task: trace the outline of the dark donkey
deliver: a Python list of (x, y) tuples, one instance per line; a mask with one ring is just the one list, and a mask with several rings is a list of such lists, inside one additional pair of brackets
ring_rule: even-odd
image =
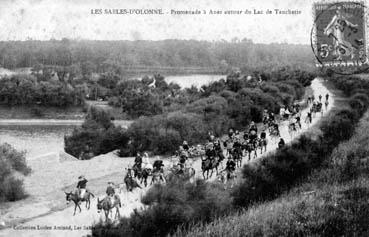
[(101, 200), (100, 201), (98, 197), (97, 204), (97, 210), (99, 214), (102, 211), (100, 210), (104, 210), (105, 217), (106, 217), (105, 221), (107, 222), (108, 220), (108, 218), (110, 212), (112, 216), (112, 211), (115, 207), (116, 211), (114, 219), (118, 218), (116, 217), (120, 218), (120, 214), (119, 209), (122, 205), (121, 206), (121, 201), (119, 196), (118, 195), (114, 195), (113, 200), (110, 200), (113, 198), (108, 197), (108, 196)]
[[(208, 179), (209, 177), (209, 171), (211, 171), (210, 176), (210, 178), (211, 178), (213, 174), (213, 170), (216, 169), (216, 174), (218, 175), (219, 157), (216, 156), (211, 159), (207, 158), (203, 159), (201, 156), (202, 161), (201, 168), (203, 172), (203, 178), (206, 179)], [(205, 177), (205, 171), (206, 173), (206, 178)]]
[(145, 168), (141, 168), (136, 165), (135, 164), (132, 168), (132, 169), (134, 173), (134, 177), (139, 179), (141, 185), (143, 182), (146, 188), (147, 185), (147, 180), (150, 175), (151, 175), (151, 171)]
[(136, 187), (141, 189), (141, 187), (136, 181), (133, 177), (132, 170), (133, 169), (129, 168), (127, 169), (127, 173), (124, 179), (124, 183), (126, 184), (127, 191), (131, 192), (135, 187), (136, 189)]
[(84, 194), (83, 198), (80, 198), (78, 191), (74, 192), (68, 192), (70, 193), (65, 192), (66, 197), (67, 205), (71, 202), (69, 201), (73, 201), (75, 205), (74, 211), (74, 215), (73, 213), (74, 216), (77, 208), (78, 207), (81, 213), (80, 201), (81, 202), (86, 202), (86, 208), (89, 209), (90, 209), (91, 197), (96, 197), (92, 193), (86, 190), (85, 194)]

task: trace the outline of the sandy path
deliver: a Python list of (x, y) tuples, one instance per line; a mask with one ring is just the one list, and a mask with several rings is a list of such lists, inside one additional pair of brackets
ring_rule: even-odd
[[(57, 211), (45, 216), (34, 219), (16, 227), (5, 229), (0, 232), (0, 236), (66, 236), (70, 237), (75, 236), (83, 236), (91, 233), (89, 229), (93, 223), (99, 221), (102, 216), (96, 212), (96, 199), (94, 199), (91, 204), (91, 209), (87, 212), (83, 206), (82, 212), (72, 216), (73, 212), (73, 206), (72, 206), (61, 211)], [(136, 190), (132, 193), (122, 192), (121, 197), (123, 205), (120, 211), (122, 215), (129, 216), (133, 209), (142, 207), (140, 200), (142, 196), (147, 190), (148, 188), (140, 190)], [(315, 79), (311, 84), (315, 98), (322, 94), (324, 100), (327, 93), (330, 95), (330, 102), (327, 111), (324, 110), (325, 113), (330, 110), (334, 105), (334, 99), (332, 94), (324, 87), (319, 79)], [(285, 121), (280, 124), (280, 131), (287, 144), (290, 141), (309, 129), (308, 127), (304, 122), (307, 111), (305, 108), (302, 112), (302, 125), (303, 127), (292, 139), (288, 133), (287, 122)], [(194, 163), (194, 167), (196, 170), (198, 176), (200, 176), (200, 165), (201, 161), (197, 159)], [(267, 152), (275, 151), (277, 144), (272, 144), (269, 137), (269, 142)], [(313, 123), (308, 126), (311, 127), (320, 120), (321, 114), (320, 113), (313, 119)], [(57, 227), (70, 227), (70, 229), (58, 230), (54, 229), (55, 225)], [(42, 228), (49, 227), (53, 230), (37, 230), (38, 226)], [(245, 164), (247, 159), (243, 158)], [(167, 164), (170, 161), (166, 161)]]

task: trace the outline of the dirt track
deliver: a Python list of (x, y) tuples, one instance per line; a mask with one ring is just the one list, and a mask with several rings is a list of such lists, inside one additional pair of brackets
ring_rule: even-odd
[[(70, 237), (75, 236), (82, 236), (90, 233), (89, 227), (95, 222), (99, 221), (102, 215), (97, 213), (96, 206), (96, 197), (91, 204), (91, 209), (87, 212), (83, 206), (82, 212), (72, 216), (73, 212), (73, 205), (61, 211), (56, 211), (44, 216), (33, 219), (21, 225), (17, 225), (18, 230), (10, 228), (0, 231), (0, 236), (66, 236)], [(121, 197), (123, 205), (121, 209), (120, 208), (121, 215), (129, 216), (133, 209), (141, 207), (140, 199), (147, 189), (140, 190), (136, 190), (132, 193), (122, 192)], [(325, 100), (325, 94), (330, 94), (330, 102), (328, 108), (328, 112), (334, 105), (334, 100), (333, 96), (322, 84), (320, 80), (317, 79), (312, 82), (312, 88), (316, 99), (319, 95), (323, 96), (322, 102)], [(282, 122), (280, 125), (280, 129), (281, 135), (287, 143), (292, 140), (288, 132), (287, 122)], [(302, 119), (301, 119), (303, 128), (298, 133), (294, 135), (293, 139), (294, 139), (309, 128), (304, 122), (307, 111), (307, 109), (302, 111)], [(269, 153), (276, 149), (277, 145), (272, 143), (268, 137), (269, 143), (267, 149)], [(196, 170), (197, 175), (200, 175), (200, 161), (198, 160), (194, 162), (194, 167)], [(37, 228), (37, 226), (43, 228), (51, 226), (52, 230), (31, 230), (28, 228)], [(313, 123), (308, 126), (310, 127), (319, 121), (321, 117), (320, 113), (313, 119)], [(69, 227), (72, 229), (56, 230), (52, 229), (55, 227)], [(323, 104), (324, 113), (328, 113), (325, 110)], [(243, 159), (245, 164), (247, 159)], [(101, 187), (101, 189), (105, 189), (105, 187)], [(19, 228), (27, 228), (24, 230)], [(74, 229), (76, 228), (82, 228), (80, 229)]]

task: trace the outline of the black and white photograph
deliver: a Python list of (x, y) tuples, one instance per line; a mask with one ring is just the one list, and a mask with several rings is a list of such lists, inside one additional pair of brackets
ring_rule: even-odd
[(366, 0), (187, 0), (0, 0), (0, 237), (162, 237), (329, 236), (369, 236), (369, 115), (368, 4)]

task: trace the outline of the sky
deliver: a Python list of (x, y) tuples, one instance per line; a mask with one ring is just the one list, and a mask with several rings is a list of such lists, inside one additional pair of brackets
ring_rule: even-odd
[[(29, 39), (42, 40), (69, 38), (70, 39), (113, 40), (152, 40), (175, 39), (189, 39), (213, 41), (224, 40), (228, 41), (236, 37), (240, 39), (247, 38), (256, 43), (279, 43), (310, 44), (310, 31), (313, 23), (312, 10), (312, 0), (188, 0), (184, 1), (174, 0), (69, 0), (0, 0), (0, 40), (25, 40)], [(164, 14), (160, 15), (125, 14), (91, 14), (92, 9), (100, 9), (104, 13), (105, 9), (162, 9)], [(206, 10), (207, 14), (193, 15), (171, 15), (171, 10), (181, 11), (186, 10), (198, 10), (202, 12)], [(225, 15), (224, 10), (239, 10), (244, 12), (247, 8), (251, 12), (263, 10), (263, 14), (253, 14)], [(275, 15), (275, 9), (286, 10), (300, 10), (301, 14), (289, 15)], [(223, 14), (215, 15), (209, 15), (210, 10), (221, 10)], [(267, 9), (271, 10), (273, 14), (266, 14)]]

